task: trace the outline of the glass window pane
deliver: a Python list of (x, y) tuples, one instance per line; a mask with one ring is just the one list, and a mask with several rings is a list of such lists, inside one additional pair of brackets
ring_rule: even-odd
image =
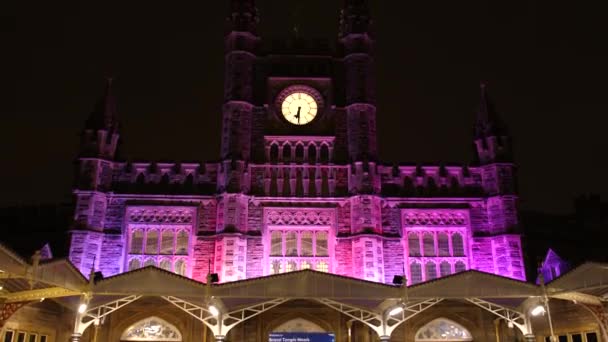
[(438, 318), (426, 324), (426, 325), (419, 329), (415, 336), (415, 341), (427, 341), (431, 342), (438, 341), (472, 341), (472, 336), (467, 329), (455, 322), (444, 318)]
[(316, 233), (316, 256), (328, 256), (328, 247), (327, 232), (323, 231), (320, 231)]
[(309, 269), (311, 268), (311, 264), (307, 261), (302, 261), (300, 265), (300, 269), (304, 270), (305, 269)]
[(25, 342), (25, 332), (19, 332), (17, 336), (17, 340), (15, 341), (20, 342)]
[(273, 231), (271, 234), (271, 256), (282, 256), (282, 232), (278, 231)]
[(415, 262), (410, 265), (410, 271), (411, 283), (414, 284), (420, 283), (422, 280), (422, 272), (421, 265)]
[(462, 272), (466, 270), (466, 266), (464, 262), (460, 261), (457, 261), (455, 265), (455, 273), (457, 273)]
[(286, 272), (290, 272), (295, 271), (297, 270), (297, 266), (295, 261), (288, 261), (286, 265)]
[(40, 342), (47, 342), (47, 337), (45, 334), (44, 336), (40, 336)]
[(160, 262), (160, 268), (169, 271), (171, 271), (171, 262), (168, 260), (165, 259)]
[(29, 334), (28, 337), (28, 342), (36, 342), (37, 338), (37, 334)]
[(454, 256), (463, 256), (465, 255), (464, 250), (464, 245), (462, 235), (458, 233), (456, 233), (452, 235), (452, 245)]
[(312, 252), (313, 248), (312, 246), (313, 242), (312, 232), (308, 231), (304, 231), (301, 236), (301, 255), (304, 256), (312, 256)]
[(427, 233), (423, 235), (423, 240), (424, 256), (435, 256), (435, 251), (434, 240), (433, 235)]
[(12, 331), (6, 331), (4, 337), (4, 342), (12, 342), (14, 334), (14, 332)]
[(427, 262), (425, 266), (426, 270), (426, 281), (432, 280), (437, 278), (437, 273), (436, 266), (434, 262)]
[(408, 237), (409, 256), (421, 256), (420, 251), (420, 247), (419, 236), (414, 233), (410, 233)]
[(158, 231), (154, 230), (148, 230), (146, 234), (146, 244), (145, 253), (148, 254), (158, 254), (158, 242), (159, 240)]
[(130, 271), (135, 270), (139, 268), (140, 268), (141, 264), (140, 265), (140, 260), (136, 258), (134, 258), (129, 261), (129, 263), (128, 270)]
[(327, 262), (323, 261), (319, 261), (316, 266), (316, 270), (322, 272), (327, 272), (329, 271), (328, 264)]
[(583, 342), (582, 335), (583, 334), (574, 334), (570, 337), (572, 337), (572, 342)]
[(596, 333), (594, 332), (590, 332), (592, 333), (586, 333), (587, 342), (598, 342), (598, 338)]
[(174, 242), (174, 235), (173, 231), (169, 230), (166, 230), (162, 232), (161, 241), (161, 249), (160, 253), (163, 254), (173, 254)]
[(296, 256), (298, 255), (297, 244), (297, 237), (296, 232), (288, 232), (286, 235), (286, 251), (285, 249), (286, 256)]
[(146, 260), (144, 264), (144, 267), (152, 266), (156, 266), (156, 260), (152, 258), (150, 258)]
[(568, 338), (567, 335), (561, 335), (559, 336), (558, 337), (558, 341), (561, 342), (568, 342)]
[(445, 261), (442, 261), (440, 265), (440, 273), (441, 277), (447, 276), (451, 274), (451, 266), (449, 262)]
[(445, 233), (439, 233), (438, 236), (438, 246), (439, 256), (449, 256), (449, 244), (448, 235)]
[(178, 233), (177, 237), (176, 248), (176, 254), (183, 255), (187, 255), (188, 253), (189, 237), (187, 232), (183, 230), (182, 230)]
[(280, 261), (278, 260), (274, 260), (271, 262), (270, 273), (271, 274), (277, 274), (282, 273), (282, 266)]
[(175, 268), (174, 272), (180, 275), (185, 276), (186, 272), (186, 264), (184, 260), (180, 259), (175, 262)]
[(134, 230), (131, 235), (131, 244), (130, 253), (133, 254), (142, 254), (143, 242), (143, 231), (138, 229), (139, 230)]

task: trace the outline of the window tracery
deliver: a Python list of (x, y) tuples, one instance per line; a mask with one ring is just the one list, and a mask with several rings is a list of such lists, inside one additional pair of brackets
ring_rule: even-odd
[(157, 317), (149, 317), (134, 324), (124, 331), (121, 337), (121, 341), (182, 341), (182, 337), (181, 334), (177, 328), (171, 324)]
[(176, 226), (167, 226), (157, 225), (151, 226), (145, 225), (132, 225), (129, 229), (129, 245), (127, 249), (129, 252), (126, 268), (130, 271), (137, 269), (141, 267), (153, 266), (182, 275), (186, 275), (186, 259), (189, 253), (190, 227)]
[(428, 323), (418, 330), (415, 336), (415, 341), (427, 341), (431, 342), (440, 341), (472, 341), (473, 339), (469, 331), (460, 324), (444, 318), (438, 318)]
[(329, 272), (328, 234), (327, 230), (318, 229), (308, 230), (281, 230), (277, 229), (270, 232), (270, 255), (269, 274), (275, 274), (305, 269), (313, 269), (323, 272)]

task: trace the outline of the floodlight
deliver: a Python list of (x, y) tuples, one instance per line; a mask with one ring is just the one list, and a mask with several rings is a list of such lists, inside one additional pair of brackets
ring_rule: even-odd
[(396, 315), (402, 312), (403, 310), (403, 306), (399, 305), (390, 310), (388, 314), (391, 316)]
[(85, 313), (88, 307), (87, 304), (83, 303), (79, 305), (78, 309), (78, 313), (83, 314), (81, 313)]
[(540, 305), (536, 305), (530, 312), (532, 316), (538, 316), (545, 313), (546, 311), (544, 307), (545, 306)]
[(217, 317), (219, 315), (219, 311), (218, 308), (213, 305), (209, 305), (208, 309), (211, 314), (215, 317)]

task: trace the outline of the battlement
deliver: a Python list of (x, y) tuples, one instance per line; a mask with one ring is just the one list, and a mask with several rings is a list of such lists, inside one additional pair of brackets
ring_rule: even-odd
[(218, 171), (221, 166), (217, 163), (168, 163), (138, 162), (132, 163), (118, 162), (113, 164), (113, 174), (112, 191), (120, 193), (160, 193), (183, 194), (210, 194), (215, 192), (216, 188)]

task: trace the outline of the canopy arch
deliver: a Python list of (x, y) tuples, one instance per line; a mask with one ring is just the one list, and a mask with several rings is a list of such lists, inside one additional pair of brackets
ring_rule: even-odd
[(415, 341), (426, 342), (449, 341), (472, 341), (473, 339), (471, 333), (463, 326), (449, 319), (441, 317), (433, 320), (421, 327), (415, 334)]

